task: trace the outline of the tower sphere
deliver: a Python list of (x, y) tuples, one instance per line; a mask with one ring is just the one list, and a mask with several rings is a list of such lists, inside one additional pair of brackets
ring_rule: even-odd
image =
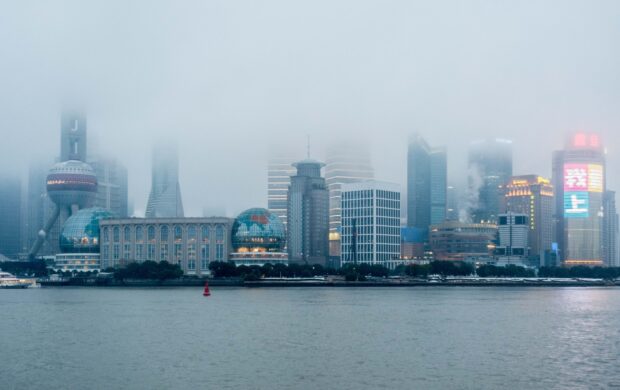
[(55, 164), (51, 169), (47, 177), (47, 192), (53, 202), (59, 206), (67, 206), (76, 205), (81, 208), (88, 207), (93, 204), (97, 190), (97, 178), (95, 173), (91, 166), (81, 161), (75, 160), (69, 160)]

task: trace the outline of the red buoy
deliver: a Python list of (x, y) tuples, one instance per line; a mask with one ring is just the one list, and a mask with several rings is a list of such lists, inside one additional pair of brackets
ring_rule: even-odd
[(205, 281), (204, 292), (203, 291), (203, 296), (209, 296), (211, 295), (210, 292), (208, 284), (208, 281)]

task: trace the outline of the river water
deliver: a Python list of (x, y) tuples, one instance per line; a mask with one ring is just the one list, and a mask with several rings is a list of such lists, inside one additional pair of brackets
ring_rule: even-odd
[(620, 388), (620, 288), (519, 288), (427, 287), (413, 288), (213, 288), (211, 298), (202, 297), (200, 288), (50, 288), (0, 291), (0, 389), (90, 389), (127, 388), (150, 389), (563, 389)]

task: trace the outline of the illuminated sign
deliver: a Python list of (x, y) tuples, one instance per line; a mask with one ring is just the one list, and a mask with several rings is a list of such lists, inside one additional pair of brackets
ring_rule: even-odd
[(577, 148), (592, 148), (597, 149), (601, 147), (601, 141), (599, 135), (595, 134), (578, 133), (573, 136), (572, 142), (573, 146)]
[(594, 164), (590, 164), (588, 167), (588, 192), (603, 192), (603, 169), (602, 165)]
[(564, 195), (564, 212), (565, 218), (589, 218), (589, 193), (583, 191), (581, 192), (566, 192)]
[(588, 191), (588, 164), (565, 164), (564, 169), (564, 191)]
[(576, 164), (570, 163), (564, 165), (564, 191), (576, 191), (599, 192), (597, 193), (603, 192), (603, 166), (599, 164)]

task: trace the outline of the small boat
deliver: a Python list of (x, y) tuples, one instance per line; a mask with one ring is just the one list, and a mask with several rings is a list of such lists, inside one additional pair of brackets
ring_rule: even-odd
[(208, 281), (205, 281), (205, 283), (203, 295), (204, 296), (206, 297), (211, 295), (208, 283)]
[(0, 272), (0, 288), (5, 289), (18, 289), (31, 287), (33, 284), (31, 280), (23, 279), (18, 279), (13, 275), (7, 272)]

